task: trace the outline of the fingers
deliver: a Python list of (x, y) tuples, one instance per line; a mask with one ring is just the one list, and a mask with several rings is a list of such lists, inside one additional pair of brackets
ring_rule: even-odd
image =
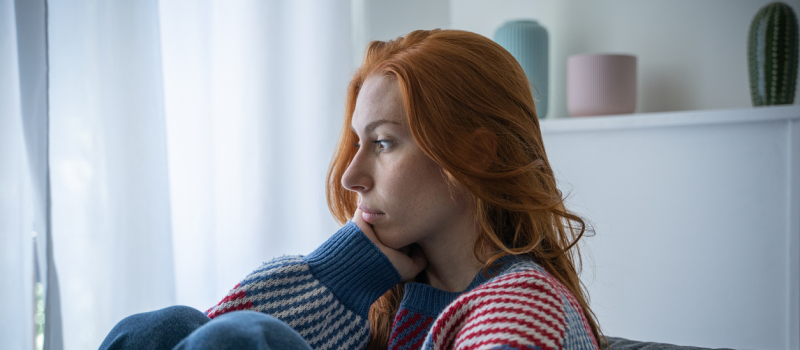
[(371, 225), (363, 219), (361, 210), (357, 209), (352, 220), (367, 237), (383, 252), (400, 274), (403, 281), (411, 280), (427, 266), (427, 261), (421, 248), (416, 244), (410, 245), (399, 250), (392, 249), (384, 245), (378, 238)]
[(371, 240), (375, 241), (374, 236), (374, 232), (370, 224), (365, 221), (362, 216), (362, 212), (360, 209), (356, 209), (354, 216), (352, 220)]
[(352, 220), (366, 236), (369, 239), (386, 255), (391, 254), (390, 249), (382, 244), (377, 237), (371, 225), (364, 220), (362, 216), (362, 211), (359, 209), (357, 209)]
[[(395, 267), (400, 274), (403, 281), (407, 281), (412, 279), (415, 277), (427, 267), (427, 261), (421, 248), (416, 243), (399, 250), (393, 250), (387, 254), (390, 260), (393, 261)], [(405, 253), (406, 250), (410, 253)]]
[(351, 221), (352, 221), (357, 224), (360, 223), (357, 221), (363, 221), (362, 212), (360, 209), (356, 209), (354, 213), (354, 215)]

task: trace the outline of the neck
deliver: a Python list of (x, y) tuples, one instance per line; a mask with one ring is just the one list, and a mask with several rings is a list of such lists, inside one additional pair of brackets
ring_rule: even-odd
[(466, 289), (479, 271), (483, 268), (484, 264), (475, 256), (474, 245), (479, 233), (476, 223), (471, 223), (455, 226), (436, 235), (418, 243), (423, 250), (428, 262), (425, 272), (430, 285), (435, 288), (452, 292), (460, 292)]

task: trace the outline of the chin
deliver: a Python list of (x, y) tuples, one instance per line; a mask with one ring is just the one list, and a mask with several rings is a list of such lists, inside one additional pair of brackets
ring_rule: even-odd
[(378, 240), (386, 246), (392, 249), (398, 250), (413, 243), (408, 241), (407, 237), (402, 237), (402, 235), (395, 232), (388, 231), (375, 228), (374, 231)]

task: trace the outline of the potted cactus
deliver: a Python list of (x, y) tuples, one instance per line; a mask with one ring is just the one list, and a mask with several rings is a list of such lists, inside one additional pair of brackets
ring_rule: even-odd
[(748, 63), (750, 87), (752, 102), (754, 106), (792, 104), (794, 100), (798, 63), (798, 27), (796, 15), (790, 6), (779, 2), (775, 2), (766, 5), (759, 10), (751, 22), (748, 39)]

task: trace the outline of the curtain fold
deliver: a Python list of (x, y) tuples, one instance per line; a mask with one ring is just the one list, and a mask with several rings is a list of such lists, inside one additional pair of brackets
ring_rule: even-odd
[(47, 19), (45, 0), (12, 1), (2, 0), (0, 11), (3, 25), (0, 43), (0, 72), (2, 84), (0, 88), (0, 216), (0, 244), (4, 249), (0, 272), (4, 287), (0, 292), (0, 300), (13, 301), (6, 302), (0, 317), (0, 343), (11, 349), (61, 349), (60, 307), (57, 278), (51, 254), (50, 187), (49, 179), (48, 102)]
[(50, 129), (53, 200), (53, 234), (54, 256), (61, 279), (61, 298), (65, 349), (96, 348), (114, 324), (130, 314), (171, 306), (175, 301), (171, 228), (158, 11), (157, 1), (72, 1), (50, 0), (49, 5), (50, 99)]
[(35, 301), (34, 316), (36, 349), (52, 350), (62, 349), (62, 332), (60, 312), (60, 294), (57, 274), (52, 255), (51, 196), (49, 159), (49, 123), (47, 15), (47, 0), (15, 0), (15, 12), (18, 44), (20, 97), (26, 151), (32, 184), (34, 212), (32, 233), (34, 248), (34, 273), (36, 282), (34, 286)]
[(9, 349), (32, 349), (34, 342), (33, 312), (34, 300), (33, 241), (31, 236), (34, 208), (32, 182), (23, 132), (15, 8), (13, 0), (0, 0), (0, 279), (2, 283), (0, 290), (0, 300), (6, 301), (0, 307), (0, 344)]

